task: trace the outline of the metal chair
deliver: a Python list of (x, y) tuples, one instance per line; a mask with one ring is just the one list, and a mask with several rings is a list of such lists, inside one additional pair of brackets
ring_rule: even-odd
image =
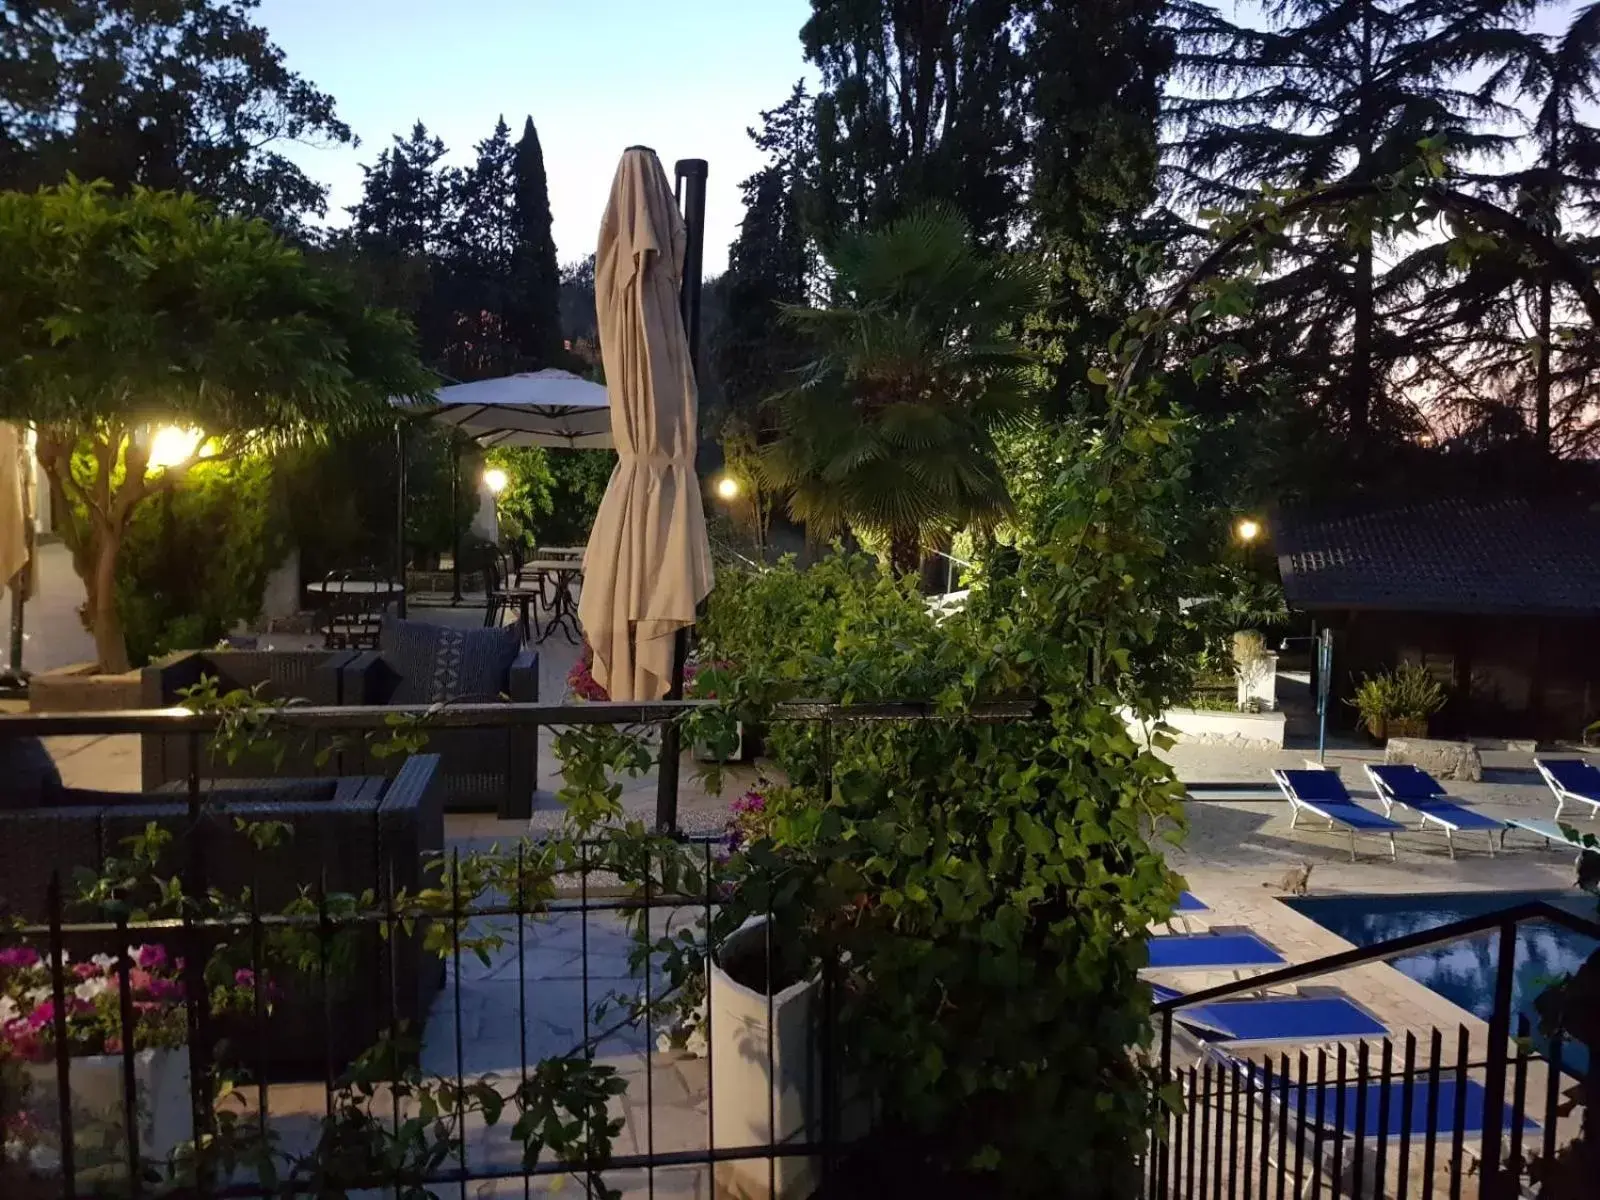
[(484, 565), (484, 576), (486, 597), (484, 627), (494, 627), (503, 623), (504, 615), (509, 602), (507, 594), (507, 578), (503, 556), (497, 552), (486, 554)]
[(325, 577), (323, 591), (327, 603), (324, 646), (330, 650), (369, 650), (377, 648), (381, 619), (388, 604), (398, 590), (393, 580), (375, 572), (361, 571), (335, 571)]

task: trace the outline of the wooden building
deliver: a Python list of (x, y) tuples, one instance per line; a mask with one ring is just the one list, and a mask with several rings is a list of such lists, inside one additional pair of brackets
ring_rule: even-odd
[[(1449, 705), (1431, 723), (1438, 734), (1575, 739), (1600, 716), (1600, 506), (1515, 499), (1455, 500), (1359, 512), (1280, 512), (1270, 522), (1287, 603), (1335, 630), (1333, 695), (1347, 699), (1359, 677), (1407, 663), (1423, 663), (1450, 691)], [(1354, 709), (1338, 703), (1329, 720), (1354, 725)]]

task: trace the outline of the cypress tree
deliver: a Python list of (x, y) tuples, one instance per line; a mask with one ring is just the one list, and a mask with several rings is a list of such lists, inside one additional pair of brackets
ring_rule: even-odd
[(537, 368), (564, 362), (560, 307), (561, 281), (554, 244), (546, 174), (538, 135), (530, 115), (526, 120), (522, 136), (515, 146), (514, 177), (511, 218), (512, 242), (508, 313), (513, 338), (527, 367)]

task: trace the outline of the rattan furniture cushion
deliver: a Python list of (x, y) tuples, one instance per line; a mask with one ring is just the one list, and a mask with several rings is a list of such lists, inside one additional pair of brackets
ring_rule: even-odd
[(35, 737), (15, 737), (0, 740), (0, 809), (25, 809), (39, 806), (46, 792), (61, 788), (61, 777), (54, 761), (41, 741)]
[(452, 628), (385, 616), (380, 632), (379, 648), (400, 676), (390, 702), (398, 705), (447, 703), (471, 695), (498, 695), (520, 646), (516, 627)]

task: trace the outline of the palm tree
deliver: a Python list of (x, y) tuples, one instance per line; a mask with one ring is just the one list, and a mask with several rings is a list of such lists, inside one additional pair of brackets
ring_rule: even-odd
[(995, 432), (1024, 421), (1035, 404), (1029, 357), (1018, 338), (1023, 320), (1043, 303), (1046, 280), (1034, 263), (977, 249), (965, 220), (948, 208), (932, 205), (877, 230), (848, 232), (826, 254), (836, 301), (831, 307), (785, 306), (784, 316), (808, 347), (809, 359), (794, 386), (773, 399), (779, 435), (762, 453), (762, 472), (771, 486), (789, 494), (789, 513), (823, 538), (850, 529), (887, 537), (893, 569), (902, 576), (916, 570), (924, 541), (969, 526), (990, 527), (1010, 512), (1010, 500), (997, 458)]

